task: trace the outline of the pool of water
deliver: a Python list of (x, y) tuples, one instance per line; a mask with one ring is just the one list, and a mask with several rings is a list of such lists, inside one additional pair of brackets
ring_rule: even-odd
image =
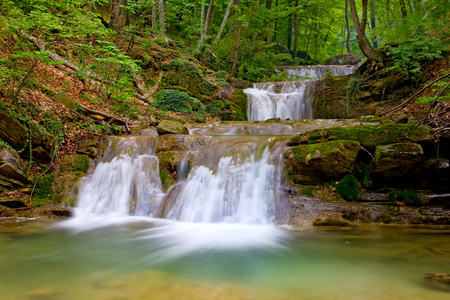
[(375, 226), (346, 229), (314, 229), (294, 230), (279, 227), (212, 224), (192, 224), (149, 219), (136, 219), (117, 222), (104, 223), (100, 226), (82, 226), (66, 222), (6, 219), (0, 221), (0, 287), (1, 299), (363, 299), (448, 299), (449, 293), (430, 284), (423, 278), (426, 272), (450, 273), (450, 231), (431, 231)]

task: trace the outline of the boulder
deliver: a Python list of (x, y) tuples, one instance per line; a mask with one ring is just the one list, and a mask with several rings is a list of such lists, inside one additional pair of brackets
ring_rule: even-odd
[(253, 86), (253, 84), (249, 81), (242, 79), (231, 78), (230, 81), (230, 83), (231, 87), (239, 89), (244, 89), (249, 88)]
[(423, 155), (423, 150), (420, 144), (414, 143), (398, 143), (379, 146), (376, 147), (374, 156), (375, 160), (372, 162), (371, 169), (371, 175), (383, 182), (389, 182), (393, 180), (407, 180), (407, 179), (416, 165)]
[(337, 179), (352, 171), (361, 146), (358, 142), (342, 140), (327, 142), (319, 144), (305, 145), (295, 146), (287, 149), (285, 154), (286, 160), (286, 165), (290, 177), (295, 183), (306, 184), (315, 184), (332, 179)]
[(182, 124), (178, 122), (174, 121), (166, 120), (164, 120), (160, 122), (160, 123), (157, 127), (157, 131), (158, 135), (173, 134), (178, 134), (189, 135), (189, 130)]
[(52, 100), (63, 105), (69, 109), (74, 110), (77, 108), (78, 104), (78, 102), (64, 92), (62, 92), (55, 94), (52, 98)]
[(425, 279), (429, 280), (430, 282), (434, 284), (434, 286), (444, 290), (450, 291), (450, 274), (442, 273), (428, 273), (426, 274), (425, 275)]
[(25, 162), (21, 159), (19, 155), (14, 149), (0, 146), (0, 192), (7, 192), (18, 188), (22, 188), (29, 183), (26, 172), (26, 166)]
[(3, 197), (4, 198), (0, 198), (0, 206), (2, 206), (10, 208), (21, 208), (29, 206), (20, 198), (16, 197), (11, 198), (7, 198)]
[(361, 62), (361, 58), (356, 55), (352, 54), (343, 54), (331, 58), (325, 61), (325, 64), (328, 65), (356, 65)]
[(336, 140), (348, 140), (357, 141), (361, 144), (368, 147), (372, 147), (402, 142), (410, 142), (414, 143), (428, 141), (432, 140), (433, 131), (430, 127), (420, 126), (417, 127), (413, 124), (400, 124), (384, 123), (386, 124), (370, 125), (366, 125), (347, 127), (335, 127), (313, 130), (308, 133), (308, 143), (313, 144)]

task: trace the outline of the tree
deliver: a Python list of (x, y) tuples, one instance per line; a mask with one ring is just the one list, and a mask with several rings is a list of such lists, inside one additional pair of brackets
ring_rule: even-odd
[(356, 8), (355, 0), (349, 0), (350, 7), (351, 9), (351, 13), (357, 35), (356, 37), (358, 42), (359, 47), (363, 53), (368, 59), (370, 62), (378, 64), (382, 64), (382, 59), (380, 55), (374, 49), (369, 42), (365, 33), (367, 22), (367, 18), (368, 0), (362, 0), (362, 17), (360, 22)]
[(348, 0), (345, 0), (345, 12), (346, 30), (347, 33), (346, 38), (346, 44), (347, 52), (348, 54), (352, 54), (352, 52), (350, 44), (350, 28), (348, 12)]
[(122, 7), (123, 3), (123, 0), (111, 0), (110, 5), (111, 14), (110, 25), (111, 29), (112, 29), (120, 33), (123, 31), (124, 12)]

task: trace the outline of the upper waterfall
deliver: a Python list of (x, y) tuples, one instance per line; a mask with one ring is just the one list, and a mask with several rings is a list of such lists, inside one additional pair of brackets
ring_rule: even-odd
[(309, 119), (313, 118), (313, 109), (312, 105), (315, 87), (315, 80), (304, 80), (300, 81), (267, 83), (256, 83), (253, 88), (243, 90), (248, 96), (248, 103), (247, 116), (249, 121), (261, 121), (273, 118), (279, 118), (283, 120), (289, 119), (293, 120), (304, 119)]
[(320, 79), (325, 78), (327, 72), (332, 72), (333, 76), (337, 76), (348, 75), (352, 74), (356, 69), (359, 65), (310, 65), (308, 66), (300, 66), (292, 67), (288, 66), (280, 67), (278, 71), (286, 71), (289, 78), (297, 78), (299, 77), (315, 79)]

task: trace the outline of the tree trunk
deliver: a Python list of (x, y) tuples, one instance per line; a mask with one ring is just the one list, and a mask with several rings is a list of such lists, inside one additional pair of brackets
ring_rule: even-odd
[(400, 4), (402, 18), (406, 18), (407, 16), (407, 12), (405, 2), (404, 0), (399, 0), (399, 6)]
[(164, 35), (166, 34), (165, 23), (165, 11), (164, 0), (158, 0), (159, 2), (159, 16), (160, 30), (160, 34)]
[(205, 16), (205, 1), (202, 2), (201, 15), (200, 34), (200, 38), (199, 42), (197, 46), (196, 53), (197, 58), (200, 58), (206, 47), (206, 43), (208, 42), (209, 38), (208, 36), (211, 34), (211, 30), (213, 18), (214, 16), (215, 6), (214, 1), (216, 0), (211, 0), (209, 4), (209, 5), (206, 17)]
[(123, 19), (124, 15), (123, 10), (121, 6), (123, 4), (123, 0), (111, 0), (110, 5), (111, 3), (111, 11), (110, 28), (120, 33), (123, 32)]
[(238, 60), (238, 56), (240, 45), (240, 41), (242, 29), (242, 22), (240, 21), (238, 21), (238, 28), (236, 45), (235, 50), (233, 64), (230, 73), (230, 74), (233, 78), (236, 70)]
[[(298, 48), (298, 41), (299, 29), (298, 16), (296, 11), (293, 16), (294, 35), (293, 40), (293, 53), (292, 57), (293, 59), (296, 57)], [(295, 0), (295, 2), (294, 4), (296, 8), (298, 5), (298, 0)]]
[(214, 43), (217, 45), (220, 39), (222, 34), (225, 27), (225, 25), (229, 17), (231, 8), (235, 0), (229, 0), (229, 2), (225, 13), (220, 27)]
[(377, 64), (382, 64), (382, 60), (381, 57), (373, 48), (366, 37), (365, 30), (367, 22), (367, 4), (368, 0), (362, 0), (362, 18), (360, 23), (356, 8), (355, 0), (349, 0), (349, 3), (352, 17), (357, 34), (356, 38), (358, 42), (359, 47), (363, 53), (368, 59), (368, 60)]
[(346, 39), (346, 43), (347, 53), (350, 54), (352, 53), (350, 43), (350, 26), (349, 22), (348, 7), (348, 0), (345, 0), (345, 14), (346, 28), (347, 34)]
[(207, 12), (205, 24), (204, 28), (204, 32), (206, 36), (210, 36), (215, 12), (215, 0), (211, 0), (209, 4), (208, 10)]
[[(374, 4), (374, 0), (370, 0), (370, 12), (371, 26), (371, 30), (374, 30), (376, 26), (375, 19), (375, 13)], [(378, 48), (378, 44), (375, 35), (372, 39), (372, 44), (374, 48), (374, 49)]]
[(155, 5), (152, 5), (152, 12), (151, 27), (154, 29), (156, 29), (157, 25), (157, 4), (153, 4)]

